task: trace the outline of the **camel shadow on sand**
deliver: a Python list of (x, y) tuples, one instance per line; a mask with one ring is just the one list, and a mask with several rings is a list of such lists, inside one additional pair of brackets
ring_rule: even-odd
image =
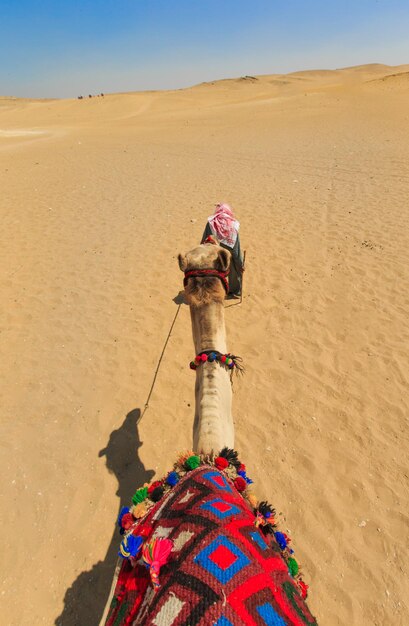
[[(117, 529), (113, 523), (113, 535), (103, 561), (99, 561), (89, 570), (80, 573), (65, 594), (63, 612), (55, 619), (55, 626), (98, 626), (103, 613), (110, 589), (116, 563), (120, 536)], [(139, 409), (134, 409), (128, 413), (122, 425), (111, 433), (107, 446), (99, 452), (99, 457), (105, 456), (108, 471), (115, 474), (118, 482), (118, 489), (116, 493), (119, 499), (118, 513), (122, 506), (129, 506), (130, 496), (138, 485), (151, 481), (155, 471), (146, 470), (139, 458), (138, 451), (142, 444), (138, 435), (137, 423), (141, 413)], [(115, 519), (115, 511), (112, 511), (112, 518)]]

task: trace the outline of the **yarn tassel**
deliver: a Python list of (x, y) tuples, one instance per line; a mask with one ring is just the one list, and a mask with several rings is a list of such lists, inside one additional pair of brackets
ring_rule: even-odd
[(230, 354), (229, 357), (232, 361), (234, 365), (234, 370), (238, 373), (243, 374), (245, 373), (245, 369), (243, 365), (242, 364), (243, 360), (241, 356), (235, 355)]
[(238, 459), (238, 455), (237, 451), (234, 450), (227, 447), (224, 447), (220, 452), (219, 456), (225, 458), (228, 462), (231, 465), (236, 468), (236, 471), (242, 465), (240, 461)]
[(151, 579), (154, 589), (156, 590), (160, 587), (159, 578), (160, 568), (167, 563), (171, 551), (174, 543), (169, 539), (155, 538), (149, 544), (145, 544), (142, 551), (142, 556), (145, 563), (149, 567)]
[(140, 536), (136, 536), (131, 534), (125, 537), (121, 543), (119, 550), (118, 555), (125, 559), (132, 557), (136, 558), (142, 546), (143, 542), (143, 538)]

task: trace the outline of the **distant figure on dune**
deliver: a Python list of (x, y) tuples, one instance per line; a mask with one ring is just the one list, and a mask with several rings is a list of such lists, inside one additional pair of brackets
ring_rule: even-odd
[(217, 239), (216, 244), (218, 243), (231, 252), (232, 260), (230, 267), (229, 280), (229, 295), (239, 297), (241, 292), (243, 265), (243, 258), (240, 247), (239, 231), (240, 225), (239, 221), (235, 217), (232, 209), (226, 202), (217, 204), (213, 215), (209, 216), (202, 238), (201, 243), (210, 242), (213, 237)]

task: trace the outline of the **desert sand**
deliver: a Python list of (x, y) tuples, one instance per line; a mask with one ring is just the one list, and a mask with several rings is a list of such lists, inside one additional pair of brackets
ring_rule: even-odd
[(310, 591), (309, 605), (322, 625), (409, 625), (408, 557), (409, 529), (408, 383), (409, 231), (409, 66), (370, 65), (331, 71), (312, 71), (224, 80), (175, 91), (116, 94), (84, 100), (29, 100), (0, 97), (1, 273), (1, 553), (1, 623), (8, 626), (96, 626), (111, 584), (119, 537), (114, 526), (120, 504), (127, 504), (136, 487), (170, 469), (177, 453), (191, 446), (195, 376), (187, 366), (194, 355), (188, 306), (182, 305), (160, 367), (148, 410), (138, 424), (179, 299), (182, 280), (176, 254), (195, 247), (216, 201), (230, 202), (241, 221), (241, 240), (247, 256), (243, 304), (226, 301), (226, 322), (229, 348), (244, 359), (247, 374), (233, 385), (236, 445), (255, 483), (255, 492), (276, 506), (281, 530), (289, 530)]

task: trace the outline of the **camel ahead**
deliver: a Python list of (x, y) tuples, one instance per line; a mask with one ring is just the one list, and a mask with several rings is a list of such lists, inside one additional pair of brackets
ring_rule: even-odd
[[(197, 355), (212, 355), (212, 353), (226, 355), (227, 347), (224, 314), (224, 301), (226, 293), (224, 280), (229, 271), (231, 253), (220, 246), (208, 243), (200, 245), (184, 255), (178, 255), (179, 267), (185, 274), (185, 298), (190, 307), (194, 347)], [(234, 427), (232, 415), (232, 394), (229, 367), (220, 367), (219, 360), (206, 358), (206, 367), (197, 367), (196, 372), (195, 397), (195, 411), (193, 429), (193, 449), (199, 452), (210, 453), (219, 451), (225, 446), (234, 448)]]

